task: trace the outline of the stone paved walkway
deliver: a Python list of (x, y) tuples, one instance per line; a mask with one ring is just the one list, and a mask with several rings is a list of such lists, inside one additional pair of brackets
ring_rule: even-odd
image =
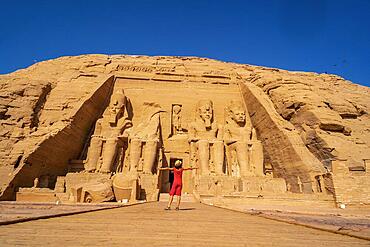
[(337, 232), (370, 240), (370, 207), (355, 207), (342, 209), (331, 207), (316, 208), (309, 205), (292, 206), (278, 205), (271, 204), (267, 207), (261, 203), (260, 205), (252, 205), (244, 202), (242, 203), (216, 203), (215, 206), (226, 209), (229, 209), (250, 214), (257, 215), (261, 217), (297, 224), (325, 230)]
[(109, 203), (89, 204), (85, 203), (73, 204), (58, 204), (60, 205), (49, 203), (23, 203), (10, 201), (6, 202), (2, 201), (0, 204), (0, 225), (23, 221), (31, 220), (39, 218), (46, 218), (53, 217), (57, 215), (64, 215), (73, 214), (81, 212), (81, 213), (89, 211), (101, 210), (103, 209), (119, 207), (124, 205), (116, 203)]
[(369, 241), (285, 223), (275, 221), (259, 217), (208, 206), (197, 203), (183, 203), (181, 211), (164, 211), (165, 203), (156, 202), (132, 206), (61, 217), (31, 221), (4, 226), (0, 226), (0, 246), (136, 246), (333, 246), (337, 247), (344, 246), (370, 246)]

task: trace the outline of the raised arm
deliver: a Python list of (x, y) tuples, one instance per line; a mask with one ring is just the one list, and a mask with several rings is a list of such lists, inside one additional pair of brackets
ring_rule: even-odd
[(160, 167), (159, 170), (174, 170), (174, 168), (166, 167)]
[(197, 167), (191, 167), (187, 168), (182, 169), (184, 170), (189, 170), (200, 169)]

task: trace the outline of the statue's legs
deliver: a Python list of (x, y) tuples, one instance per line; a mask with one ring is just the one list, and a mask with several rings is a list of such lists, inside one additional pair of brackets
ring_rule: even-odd
[(108, 138), (106, 142), (104, 147), (103, 154), (103, 163), (101, 167), (100, 172), (104, 173), (108, 173), (112, 171), (113, 164), (116, 157), (117, 151), (118, 138)]
[(92, 136), (89, 149), (88, 148), (87, 159), (87, 163), (85, 163), (84, 167), (86, 172), (92, 172), (96, 170), (98, 161), (100, 157), (101, 153), (102, 145), (102, 138), (100, 137)]
[(248, 144), (245, 142), (238, 142), (234, 144), (235, 146), (236, 153), (238, 162), (240, 167), (240, 175), (243, 176), (250, 176), (251, 174), (250, 165), (249, 167), (248, 148)]
[(198, 151), (199, 159), (201, 174), (203, 175), (207, 175), (210, 173), (209, 170), (209, 144), (208, 140), (201, 140), (199, 141), (198, 142)]
[(217, 175), (221, 175), (225, 173), (223, 172), (224, 158), (224, 145), (222, 141), (215, 141), (213, 145), (213, 154), (215, 167), (215, 171)]
[(154, 165), (156, 159), (158, 142), (159, 141), (153, 140), (146, 142), (144, 154), (144, 159), (143, 172), (146, 173), (152, 173), (152, 169)]
[(226, 145), (225, 149), (227, 164), (227, 171), (226, 171), (228, 176), (232, 176), (232, 162), (233, 164), (232, 159), (233, 161), (232, 157), (232, 153), (233, 149), (231, 145)]
[(249, 151), (250, 157), (250, 163), (251, 169), (254, 174), (258, 176), (262, 176), (264, 175), (263, 162), (264, 164), (263, 151), (263, 147), (261, 142), (259, 141), (254, 141)]
[(129, 151), (128, 144), (129, 143), (125, 142), (122, 152), (122, 154), (123, 158), (121, 162), (122, 162), (121, 167), (122, 165), (122, 170), (121, 172), (126, 174), (127, 173), (129, 172), (129, 166), (130, 168), (129, 159)]
[(142, 145), (141, 140), (137, 139), (132, 139), (130, 145), (129, 163), (130, 165), (130, 172), (137, 172), (137, 169), (141, 155), (142, 147), (141, 147)]
[(197, 146), (195, 142), (190, 142), (190, 165), (191, 167), (195, 167), (196, 165), (196, 160)]
[(118, 162), (116, 167), (112, 167), (114, 168), (116, 172), (120, 172), (122, 173), (124, 169), (124, 163), (125, 155), (127, 147), (127, 143), (122, 140), (123, 139), (118, 139), (117, 150), (117, 160)]

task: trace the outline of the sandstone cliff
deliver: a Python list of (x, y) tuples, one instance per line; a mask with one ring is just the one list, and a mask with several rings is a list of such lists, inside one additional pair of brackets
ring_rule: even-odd
[(350, 169), (360, 171), (366, 169), (366, 160), (370, 159), (369, 147), (370, 143), (370, 88), (354, 84), (340, 77), (333, 75), (302, 72), (290, 72), (284, 70), (222, 62), (209, 59), (192, 57), (157, 57), (114, 55), (83, 55), (72, 57), (64, 57), (38, 63), (10, 74), (0, 76), (0, 165), (1, 199), (12, 199), (18, 186), (32, 186), (33, 179), (43, 173), (62, 175), (67, 172), (69, 159), (78, 159), (94, 122), (101, 114), (101, 105), (105, 105), (113, 83), (112, 77), (118, 74), (146, 73), (153, 77), (165, 74), (172, 75), (185, 84), (193, 74), (202, 74), (204, 80), (215, 80), (217, 84), (217, 77), (229, 76), (238, 80), (248, 110), (258, 135), (264, 146), (266, 159), (275, 171), (276, 176), (283, 177), (294, 187), (296, 176), (300, 176), (304, 183), (320, 172), (333, 171), (332, 160), (340, 160)]

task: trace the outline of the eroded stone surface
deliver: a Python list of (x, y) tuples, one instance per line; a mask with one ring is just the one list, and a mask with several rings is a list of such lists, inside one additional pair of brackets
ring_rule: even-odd
[[(197, 160), (204, 159), (203, 167), (208, 167), (211, 176), (196, 180), (197, 174), (185, 175), (185, 190), (190, 193), (199, 181), (209, 184), (212, 191), (244, 194), (243, 187), (254, 188), (253, 193), (272, 193), (263, 189), (271, 177), (278, 178), (276, 184), (281, 189), (281, 179), (285, 180), (286, 193), (317, 193), (334, 194), (337, 203), (369, 203), (368, 169), (370, 132), (369, 125), (370, 88), (353, 84), (335, 75), (287, 71), (262, 67), (221, 62), (209, 59), (190, 57), (167, 57), (85, 55), (73, 57), (64, 57), (39, 63), (25, 69), (0, 77), (0, 164), (1, 200), (13, 199), (19, 187), (33, 187), (35, 179), (43, 177), (46, 182), (41, 187), (54, 189), (58, 176), (65, 176), (68, 172), (99, 171), (104, 173), (131, 172), (130, 179), (141, 181), (148, 186), (158, 181), (157, 188), (147, 189), (154, 198), (157, 190), (164, 192), (169, 188), (169, 174), (158, 175), (157, 166), (169, 166), (177, 159), (182, 159), (185, 164), (196, 164), (189, 140), (196, 118), (196, 103), (208, 99), (212, 102), (214, 128), (218, 128), (214, 138), (198, 138), (197, 142), (206, 144), (204, 150), (212, 146), (208, 151), (197, 152)], [(246, 113), (246, 126), (255, 132), (253, 145), (247, 143), (250, 163), (243, 160), (245, 149), (228, 148), (224, 136), (225, 125), (232, 134), (235, 128), (228, 128), (225, 108), (232, 100), (240, 100)], [(114, 134), (112, 126), (97, 134), (99, 120), (109, 127), (112, 122), (107, 114), (114, 105), (120, 107), (120, 100), (113, 101), (115, 92), (121, 91), (127, 97), (124, 119), (133, 125), (132, 131), (128, 125)], [(258, 169), (249, 175), (270, 178), (260, 183), (237, 172), (238, 167), (245, 167), (247, 163)], [(224, 156), (235, 161), (235, 177), (227, 171), (228, 161), (222, 161)], [(344, 172), (335, 173), (332, 160), (341, 162)], [(363, 189), (356, 191), (348, 188), (361, 184)], [(116, 127), (121, 116), (118, 110), (114, 122)], [(89, 166), (89, 155), (97, 160)], [(241, 138), (236, 138), (235, 144), (242, 143)], [(96, 147), (91, 150), (95, 137)], [(223, 136), (217, 137), (219, 129)], [(283, 193), (279, 188), (275, 194)]]

